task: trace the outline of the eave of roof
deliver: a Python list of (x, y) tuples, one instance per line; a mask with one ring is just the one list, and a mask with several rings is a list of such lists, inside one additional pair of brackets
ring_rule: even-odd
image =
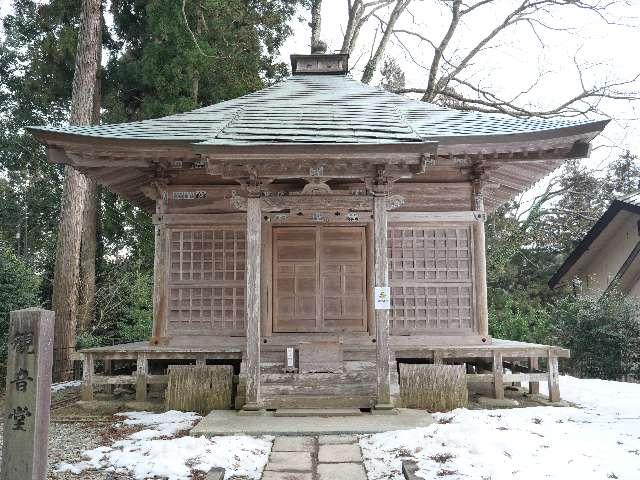
[(630, 202), (625, 200), (614, 200), (605, 212), (566, 259), (549, 281), (548, 284), (550, 288), (555, 288), (561, 285), (563, 278), (588, 250), (596, 239), (602, 234), (617, 215), (622, 211), (626, 211), (640, 215), (640, 205), (635, 203)]

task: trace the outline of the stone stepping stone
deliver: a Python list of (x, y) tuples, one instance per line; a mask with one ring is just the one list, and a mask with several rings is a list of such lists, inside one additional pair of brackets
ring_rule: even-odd
[(320, 464), (325, 463), (343, 463), (347, 462), (362, 463), (362, 457), (360, 447), (358, 444), (327, 444), (319, 446), (318, 461)]

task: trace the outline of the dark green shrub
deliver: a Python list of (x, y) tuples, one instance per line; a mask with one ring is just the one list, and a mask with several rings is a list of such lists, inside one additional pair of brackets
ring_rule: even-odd
[(499, 307), (492, 305), (489, 310), (489, 332), (491, 336), (496, 338), (536, 343), (545, 343), (549, 341), (550, 318), (549, 312), (544, 308), (520, 302), (514, 299), (507, 299), (504, 304)]
[(576, 376), (619, 380), (629, 375), (638, 376), (640, 372), (640, 301), (633, 297), (613, 291), (600, 296), (591, 295), (567, 296), (559, 302), (555, 310), (554, 335), (556, 341), (571, 350), (571, 358), (564, 364), (568, 372)]

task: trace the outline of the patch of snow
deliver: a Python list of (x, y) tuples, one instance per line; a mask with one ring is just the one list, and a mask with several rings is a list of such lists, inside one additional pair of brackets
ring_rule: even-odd
[[(575, 377), (563, 375), (560, 379), (560, 393), (562, 399), (576, 404), (589, 410), (603, 414), (605, 413), (621, 417), (640, 418), (640, 384), (594, 379), (580, 379)], [(540, 382), (540, 394), (548, 395), (548, 386), (546, 382)]]
[(417, 475), (425, 479), (442, 477), (451, 480), (527, 480), (604, 479), (637, 480), (640, 476), (640, 384), (578, 379), (565, 376), (561, 378), (561, 397), (585, 408), (557, 407), (539, 407), (493, 410), (476, 410), (458, 409), (451, 412), (434, 414), (435, 423), (429, 427), (382, 433), (360, 438), (360, 443), (370, 480), (404, 480), (401, 471), (401, 459), (415, 459), (419, 468)]
[(73, 464), (64, 463), (57, 466), (57, 470), (80, 474), (85, 470), (102, 470), (130, 475), (134, 479), (163, 478), (170, 480), (189, 479), (192, 469), (207, 472), (214, 467), (225, 467), (225, 478), (238, 477), (254, 480), (259, 480), (270, 453), (272, 437), (257, 438), (246, 436), (215, 437), (211, 438), (185, 436), (174, 438), (179, 432), (189, 429), (201, 416), (191, 412), (171, 411), (159, 414), (144, 412), (130, 412), (118, 414), (126, 418), (118, 424), (150, 427), (107, 446), (82, 452), (86, 460)]
[(78, 381), (72, 381), (57, 383), (52, 384), (51, 387), (51, 393), (55, 393), (62, 390), (70, 388), (76, 388), (81, 386), (81, 381), (77, 380)]
[(127, 418), (121, 423), (128, 426), (139, 426), (152, 427), (130, 435), (131, 439), (147, 439), (167, 437), (171, 437), (182, 431), (191, 429), (194, 423), (203, 417), (193, 412), (184, 412), (172, 410), (163, 413), (139, 412), (127, 412), (115, 414)]

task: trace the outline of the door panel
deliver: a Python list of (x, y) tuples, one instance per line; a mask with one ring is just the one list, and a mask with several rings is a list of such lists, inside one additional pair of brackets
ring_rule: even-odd
[(321, 256), (320, 265), (321, 290), (323, 311), (322, 326), (324, 331), (366, 331), (366, 264), (365, 231), (364, 227), (322, 227), (320, 233)]
[(300, 228), (274, 228), (274, 331), (285, 332), (292, 332), (315, 331), (318, 316), (317, 299), (318, 288), (316, 252), (316, 233), (312, 227)]
[(310, 227), (274, 227), (274, 317), (273, 322), (274, 332), (311, 332), (366, 331), (366, 255), (364, 227), (343, 227), (314, 226)]

